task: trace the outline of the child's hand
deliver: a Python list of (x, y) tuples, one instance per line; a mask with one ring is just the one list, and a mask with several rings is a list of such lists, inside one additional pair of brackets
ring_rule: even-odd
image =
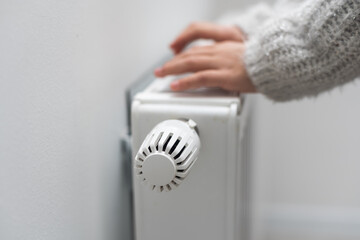
[(242, 60), (244, 49), (243, 43), (231, 41), (225, 41), (208, 46), (197, 46), (190, 49), (177, 55), (171, 60), (163, 65), (162, 67), (155, 70), (155, 75), (161, 77), (192, 72), (193, 74), (171, 83), (171, 89), (177, 91), (202, 87), (220, 87), (226, 90), (242, 92), (256, 92), (255, 88), (248, 76)]
[(227, 26), (215, 24), (207, 22), (194, 22), (187, 27), (171, 44), (170, 47), (174, 52), (176, 54), (180, 53), (186, 45), (195, 40), (200, 39), (211, 39), (217, 41), (224, 41), (229, 40), (234, 41), (243, 42), (246, 38), (245, 34), (236, 26)]

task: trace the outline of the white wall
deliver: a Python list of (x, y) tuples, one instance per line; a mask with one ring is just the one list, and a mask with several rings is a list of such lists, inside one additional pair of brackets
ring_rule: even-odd
[(301, 101), (274, 104), (263, 97), (257, 97), (257, 103), (253, 120), (253, 184), (253, 199), (255, 218), (254, 239), (274, 239), (278, 240), (287, 239), (360, 239), (360, 233), (360, 150), (359, 146), (360, 140), (360, 109), (357, 105), (360, 101), (360, 89), (359, 80), (354, 83), (321, 95), (316, 99), (305, 99)]
[(0, 240), (30, 239), (45, 240), (66, 239), (80, 240), (119, 239), (126, 240), (129, 234), (128, 209), (120, 206), (126, 206), (127, 196), (122, 192), (124, 188), (121, 177), (120, 136), (124, 128), (124, 88), (167, 52), (167, 45), (177, 32), (191, 20), (211, 18), (215, 14), (213, 0), (192, 1), (188, 0), (168, 1), (164, 0), (150, 1), (94, 0), (64, 1), (46, 0), (28, 1), (6, 0), (0, 3), (0, 198)]

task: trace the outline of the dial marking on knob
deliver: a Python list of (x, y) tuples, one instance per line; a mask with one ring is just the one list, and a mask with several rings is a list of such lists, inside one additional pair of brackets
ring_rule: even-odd
[(169, 183), (174, 179), (176, 172), (176, 168), (174, 163), (172, 159), (166, 155), (159, 153), (155, 153), (153, 154), (148, 156), (145, 160), (142, 167), (144, 177), (150, 182), (154, 185), (161, 186), (165, 185)]

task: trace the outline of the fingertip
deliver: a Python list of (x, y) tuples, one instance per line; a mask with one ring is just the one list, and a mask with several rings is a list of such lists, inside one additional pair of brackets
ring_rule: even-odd
[(181, 52), (184, 46), (183, 45), (181, 41), (177, 40), (176, 40), (172, 42), (169, 46), (172, 50), (175, 55)]
[(154, 70), (154, 74), (159, 77), (162, 75), (162, 69), (163, 68), (159, 67)]
[(181, 50), (178, 46), (174, 45), (170, 47), (174, 54), (175, 55), (176, 55), (181, 52)]
[(175, 40), (171, 42), (169, 46), (170, 46), (171, 49), (175, 49), (178, 48), (179, 43), (178, 39), (175, 39)]
[(180, 90), (180, 86), (179, 81), (175, 81), (171, 83), (170, 86), (173, 91), (179, 91)]
[(170, 48), (173, 54), (176, 55), (177, 53), (176, 49), (173, 47)]

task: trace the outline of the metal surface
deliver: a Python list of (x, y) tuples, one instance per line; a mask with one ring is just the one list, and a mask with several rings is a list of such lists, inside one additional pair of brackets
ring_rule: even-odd
[(124, 180), (125, 186), (127, 186), (126, 192), (129, 194), (129, 203), (128, 205), (130, 209), (128, 209), (129, 217), (128, 221), (131, 229), (128, 240), (134, 240), (135, 238), (134, 234), (135, 230), (134, 223), (133, 193), (132, 172), (131, 157), (132, 159), (131, 138), (131, 106), (134, 96), (139, 92), (145, 89), (149, 84), (155, 80), (155, 76), (153, 74), (153, 69), (158, 66), (166, 62), (166, 61), (172, 57), (170, 55), (165, 57), (150, 69), (143, 74), (142, 74), (140, 78), (133, 82), (126, 90), (125, 98), (126, 102), (126, 132), (121, 138), (121, 144), (120, 148), (121, 154), (121, 162), (123, 171), (120, 173), (122, 174), (121, 178)]
[(126, 118), (127, 128), (127, 132), (131, 137), (131, 106), (133, 99), (134, 96), (139, 92), (145, 89), (149, 84), (155, 80), (155, 75), (154, 77), (153, 71), (156, 67), (160, 66), (172, 57), (169, 55), (167, 56), (166, 56), (160, 61), (152, 68), (147, 71), (138, 79), (127, 88), (126, 93), (126, 114), (127, 114)]

